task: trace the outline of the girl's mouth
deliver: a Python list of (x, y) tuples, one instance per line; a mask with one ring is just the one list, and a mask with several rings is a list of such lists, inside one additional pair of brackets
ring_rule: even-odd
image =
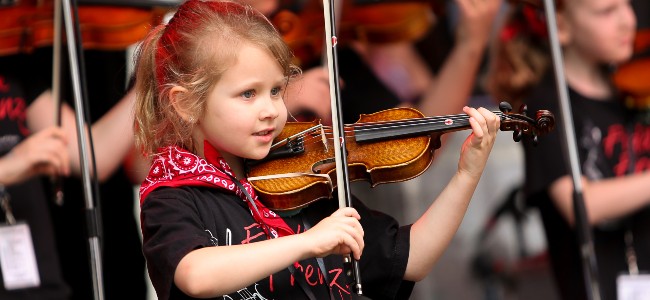
[(265, 130), (267, 131), (263, 131), (255, 133), (252, 135), (259, 136), (265, 136), (272, 133), (272, 131), (270, 130)]

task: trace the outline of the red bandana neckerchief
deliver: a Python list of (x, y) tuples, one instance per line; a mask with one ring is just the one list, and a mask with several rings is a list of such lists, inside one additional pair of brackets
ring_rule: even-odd
[(239, 181), (253, 200), (255, 205), (248, 200), (246, 195), (233, 180), (232, 170), (215, 149), (206, 141), (203, 146), (206, 159), (201, 158), (192, 153), (177, 146), (170, 146), (162, 149), (153, 158), (153, 162), (148, 175), (141, 185), (139, 192), (141, 206), (148, 194), (157, 188), (162, 187), (197, 186), (203, 186), (223, 189), (233, 192), (246, 202), (254, 218), (261, 226), (269, 238), (295, 234), (281, 217), (261, 203), (249, 182), (245, 178)]

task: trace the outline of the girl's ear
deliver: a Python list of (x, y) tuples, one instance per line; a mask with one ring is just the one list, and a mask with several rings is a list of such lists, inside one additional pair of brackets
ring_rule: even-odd
[(191, 120), (193, 118), (190, 112), (188, 111), (183, 103), (184, 98), (187, 96), (188, 90), (181, 86), (176, 85), (169, 90), (169, 97), (171, 105), (181, 118), (188, 123), (192, 123)]

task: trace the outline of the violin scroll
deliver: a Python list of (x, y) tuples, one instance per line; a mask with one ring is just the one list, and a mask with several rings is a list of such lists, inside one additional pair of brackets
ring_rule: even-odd
[(518, 114), (512, 113), (512, 106), (507, 102), (501, 102), (499, 108), (502, 113), (500, 130), (505, 131), (513, 131), (513, 140), (516, 142), (520, 142), (524, 135), (532, 136), (531, 137), (533, 145), (537, 145), (539, 135), (547, 134), (555, 128), (555, 119), (553, 114), (547, 110), (537, 110), (535, 120), (526, 115), (527, 111), (527, 105), (521, 105)]

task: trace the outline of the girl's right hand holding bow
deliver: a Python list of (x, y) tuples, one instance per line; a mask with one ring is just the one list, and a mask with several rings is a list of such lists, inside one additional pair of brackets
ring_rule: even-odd
[(302, 234), (306, 241), (305, 245), (310, 245), (311, 257), (323, 257), (332, 254), (344, 255), (351, 254), (356, 260), (360, 259), (364, 246), (364, 231), (359, 221), (361, 217), (355, 209), (350, 207), (345, 207), (339, 209), (327, 218), (325, 218), (313, 227)]

